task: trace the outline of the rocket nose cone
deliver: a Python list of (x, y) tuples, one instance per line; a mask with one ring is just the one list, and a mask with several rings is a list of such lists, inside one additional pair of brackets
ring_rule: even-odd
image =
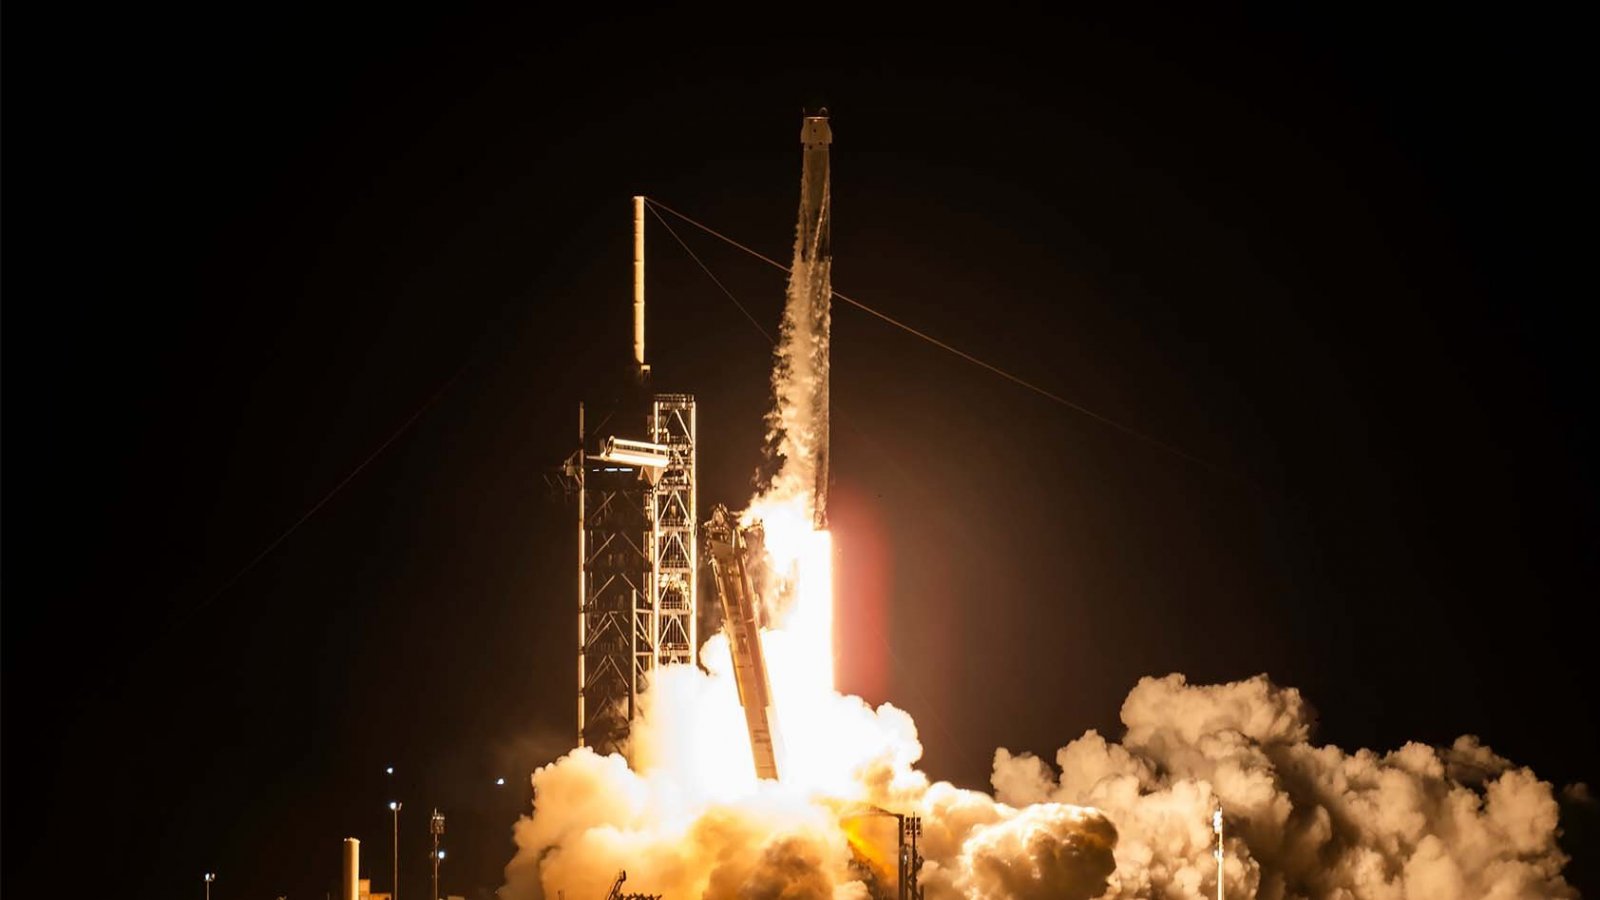
[(831, 129), (829, 121), (824, 111), (823, 115), (804, 117), (801, 138), (803, 144), (807, 146), (814, 146), (831, 144)]

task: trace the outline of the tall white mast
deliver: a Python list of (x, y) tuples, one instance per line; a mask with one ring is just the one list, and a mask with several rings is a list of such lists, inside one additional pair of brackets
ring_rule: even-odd
[(643, 380), (648, 374), (649, 368), (645, 361), (645, 197), (633, 196), (634, 233), (633, 256), (633, 355), (637, 375)]

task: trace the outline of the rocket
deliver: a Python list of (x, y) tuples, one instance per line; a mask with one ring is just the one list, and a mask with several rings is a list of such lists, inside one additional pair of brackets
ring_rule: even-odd
[(806, 320), (794, 324), (813, 338), (809, 350), (813, 371), (818, 374), (811, 399), (811, 422), (815, 422), (814, 525), (819, 530), (826, 530), (829, 475), (829, 344), (831, 309), (831, 206), (829, 149), (833, 138), (826, 108), (804, 117), (801, 133), (803, 168), (795, 263), (790, 286), (800, 301), (796, 314)]

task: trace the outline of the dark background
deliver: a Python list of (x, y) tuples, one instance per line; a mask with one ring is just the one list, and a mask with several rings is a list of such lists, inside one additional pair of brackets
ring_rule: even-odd
[[(366, 874), (388, 889), (390, 799), (399, 798), (404, 896), (426, 896), (426, 811), (448, 815), (444, 891), (473, 895), (497, 885), (530, 771), (572, 744), (571, 516), (542, 480), (573, 445), (574, 404), (627, 353), (630, 194), (649, 194), (781, 259), (792, 243), (803, 105), (834, 112), (835, 287), (1216, 467), (1201, 466), (1056, 405), (846, 307), (836, 310), (833, 382), (842, 687), (916, 716), (930, 774), (981, 788), (994, 746), (1047, 754), (1091, 726), (1115, 734), (1120, 701), (1140, 676), (1179, 671), (1200, 682), (1267, 674), (1302, 690), (1321, 713), (1320, 741), (1382, 750), (1470, 733), (1557, 785), (1600, 777), (1592, 671), (1597, 564), (1596, 422), (1582, 132), (1588, 123), (1573, 21), (1415, 13), (1041, 19), (974, 8), (953, 19), (849, 16), (801, 7), (712, 16), (573, 20), (551, 14), (174, 8), (78, 11), (46, 23), (7, 10), (4, 347), (4, 892), (202, 896), (201, 872), (217, 870), (214, 898), (320, 898), (336, 884), (340, 838), (362, 837)], [(652, 220), (650, 354), (660, 389), (694, 391), (700, 400), (702, 504), (745, 501), (758, 456), (770, 358), (764, 340)], [(679, 231), (770, 330), (781, 307), (782, 277), (702, 235)], [(258, 565), (234, 576), (418, 412), (420, 417)], [(1594, 810), (1569, 808), (1581, 878)]]

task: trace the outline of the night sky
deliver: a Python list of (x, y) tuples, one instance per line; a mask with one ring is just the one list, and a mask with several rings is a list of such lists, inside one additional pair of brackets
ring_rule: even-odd
[[(601, 394), (628, 354), (630, 195), (645, 193), (779, 259), (790, 255), (798, 193), (802, 109), (832, 110), (835, 288), (1205, 463), (1199, 464), (1062, 407), (847, 307), (835, 307), (833, 385), (841, 688), (914, 714), (931, 776), (984, 788), (995, 746), (1046, 754), (1092, 727), (1115, 736), (1122, 697), (1145, 674), (1225, 681), (1261, 673), (1302, 690), (1321, 715), (1320, 741), (1383, 750), (1471, 733), (1555, 784), (1600, 780), (1591, 607), (1600, 595), (1600, 501), (1588, 233), (1580, 132), (1589, 125), (1573, 22), (1349, 12), (1198, 19), (862, 19), (796, 7), (714, 16), (568, 20), (537, 12), (427, 16), (393, 8), (103, 11), (37, 26), (8, 15), (4, 428), (4, 891), (17, 897), (59, 892), (198, 899), (211, 869), (216, 900), (323, 898), (336, 882), (341, 838), (359, 836), (375, 889), (389, 887), (390, 799), (400, 799), (402, 896), (427, 896), (427, 810), (447, 815), (445, 892), (476, 897), (498, 885), (531, 770), (570, 748), (574, 730), (573, 515), (544, 479), (573, 446), (576, 400)], [(760, 453), (771, 351), (765, 340), (652, 219), (649, 346), (656, 387), (699, 397), (701, 506), (745, 503)], [(676, 222), (677, 231), (770, 331), (781, 311), (783, 276)], [(1593, 807), (1573, 810), (1574, 841), (1593, 840)], [(255, 565), (250, 562), (322, 499), (328, 501)]]

